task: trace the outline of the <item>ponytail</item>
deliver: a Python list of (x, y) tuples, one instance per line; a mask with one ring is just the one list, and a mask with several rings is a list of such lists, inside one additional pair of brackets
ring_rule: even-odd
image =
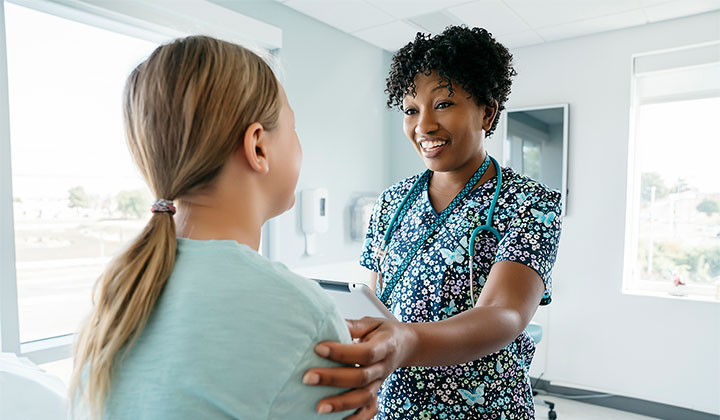
[[(171, 200), (209, 186), (233, 152), (241, 144), (244, 133), (252, 123), (258, 122), (271, 131), (277, 124), (281, 106), (278, 83), (269, 66), (254, 53), (238, 45), (203, 36), (194, 36), (177, 40), (159, 47), (129, 75), (125, 88), (123, 113), (128, 146), (140, 172), (156, 197)], [(154, 213), (142, 232), (126, 250), (112, 260), (93, 288), (93, 309), (78, 333), (74, 353), (74, 370), (70, 385), (70, 400), (74, 407), (78, 403), (88, 403), (91, 417), (102, 417), (104, 401), (110, 391), (111, 379), (117, 356), (127, 352), (140, 335), (173, 270), (177, 249), (176, 226), (171, 212)]]

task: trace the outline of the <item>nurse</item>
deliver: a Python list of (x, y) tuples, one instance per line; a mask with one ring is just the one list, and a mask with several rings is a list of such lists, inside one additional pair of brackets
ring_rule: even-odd
[(561, 227), (561, 194), (508, 168), (501, 168), (485, 149), (485, 138), (494, 132), (515, 75), (510, 52), (482, 28), (450, 27), (435, 37), (421, 34), (394, 55), (387, 83), (388, 106), (397, 106), (404, 114), (403, 130), (428, 170), (397, 183), (382, 193), (375, 206), (359, 263), (370, 271), (377, 294), (401, 322), (369, 318), (349, 322), (351, 334), (359, 344), (322, 343), (314, 349), (320, 355), (334, 361), (360, 365), (356, 368), (311, 369), (305, 376), (305, 383), (356, 388), (353, 392), (324, 399), (316, 407), (331, 406), (333, 411), (361, 407), (355, 418), (368, 418), (377, 394), (379, 419), (534, 419), (533, 397), (528, 373), (536, 345), (524, 330), (538, 307), (551, 302), (551, 273), (556, 257)]

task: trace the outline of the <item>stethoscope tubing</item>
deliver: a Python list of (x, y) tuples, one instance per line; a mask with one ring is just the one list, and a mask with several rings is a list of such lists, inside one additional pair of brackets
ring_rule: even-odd
[[(496, 185), (493, 198), (490, 205), (485, 223), (472, 231), (469, 242), (469, 288), (472, 307), (475, 307), (474, 288), (473, 284), (474, 278), (474, 270), (473, 266), (474, 248), (476, 237), (481, 231), (489, 231), (500, 241), (502, 237), (498, 230), (492, 227), (492, 221), (499, 196), (502, 180), (502, 171), (497, 161), (492, 157), (488, 155), (489, 158), (496, 170)], [(398, 226), (400, 216), (408, 201), (416, 199), (418, 186), (429, 174), (430, 170), (428, 170), (415, 181), (395, 212), (386, 232), (383, 241), (383, 245), (379, 252), (381, 257), (378, 267), (378, 282), (380, 287), (382, 287), (382, 280), (381, 267), (387, 257), (387, 247), (391, 238)], [(384, 289), (381, 296), (387, 294)]]

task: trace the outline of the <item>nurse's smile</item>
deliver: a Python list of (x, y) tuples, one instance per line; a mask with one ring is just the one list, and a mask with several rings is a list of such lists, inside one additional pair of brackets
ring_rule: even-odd
[(426, 136), (418, 137), (417, 142), (425, 158), (433, 158), (437, 156), (445, 149), (447, 144), (449, 144), (449, 140), (442, 138), (438, 137)]

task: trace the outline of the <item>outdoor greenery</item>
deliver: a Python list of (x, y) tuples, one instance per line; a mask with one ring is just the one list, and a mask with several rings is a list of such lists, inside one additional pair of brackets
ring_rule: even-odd
[(79, 209), (82, 208), (89, 208), (89, 198), (87, 194), (82, 186), (77, 186), (68, 190), (69, 197), (68, 198), (69, 204), (67, 205), (71, 208)]
[(151, 204), (144, 191), (140, 190), (135, 190), (131, 191), (121, 191), (116, 195), (117, 205), (117, 209), (123, 213), (127, 217), (133, 217), (138, 218), (145, 214), (149, 211)]
[(663, 179), (658, 173), (653, 172), (641, 173), (641, 196), (643, 200), (649, 202), (651, 199), (651, 195), (652, 187), (655, 187), (655, 200), (659, 200), (667, 196), (670, 192)]
[[(672, 273), (676, 273), (685, 281), (690, 281), (694, 283), (711, 284), (720, 276), (720, 246), (711, 247), (707, 246), (687, 247), (671, 242), (654, 242), (652, 280), (667, 279), (668, 283), (672, 281)], [(648, 244), (645, 240), (639, 243), (638, 256), (643, 272), (647, 274)]]
[[(684, 282), (699, 284), (712, 284), (720, 279), (720, 204), (717, 194), (700, 193), (684, 179), (679, 179), (671, 186), (656, 172), (641, 173), (641, 198), (647, 205), (652, 199), (652, 190), (655, 190), (654, 205), (656, 209), (655, 217), (645, 212), (645, 217), (653, 217), (654, 223), (648, 220), (647, 235), (654, 240), (641, 236), (638, 246), (638, 262), (644, 279), (671, 283), (675, 274)], [(658, 209), (667, 209), (672, 201), (672, 216), (657, 214)], [(686, 202), (690, 200), (689, 207), (678, 207), (683, 213), (676, 213), (675, 203)], [(651, 273), (648, 273), (650, 243), (653, 247)], [(662, 227), (672, 225), (672, 237), (668, 236), (668, 231)]]
[[(122, 213), (123, 217), (128, 218), (139, 218), (147, 213), (151, 205), (146, 193), (142, 190), (122, 191), (118, 192), (114, 198), (111, 196), (101, 197), (98, 195), (89, 195), (81, 185), (68, 189), (68, 207), (78, 210), (83, 209), (100, 209), (108, 212), (111, 210), (113, 201), (116, 204), (115, 209)], [(15, 202), (21, 202), (20, 198), (16, 198)]]
[(712, 216), (713, 214), (720, 213), (720, 203), (717, 201), (709, 199), (705, 199), (695, 208), (700, 212), (707, 214), (708, 216)]

